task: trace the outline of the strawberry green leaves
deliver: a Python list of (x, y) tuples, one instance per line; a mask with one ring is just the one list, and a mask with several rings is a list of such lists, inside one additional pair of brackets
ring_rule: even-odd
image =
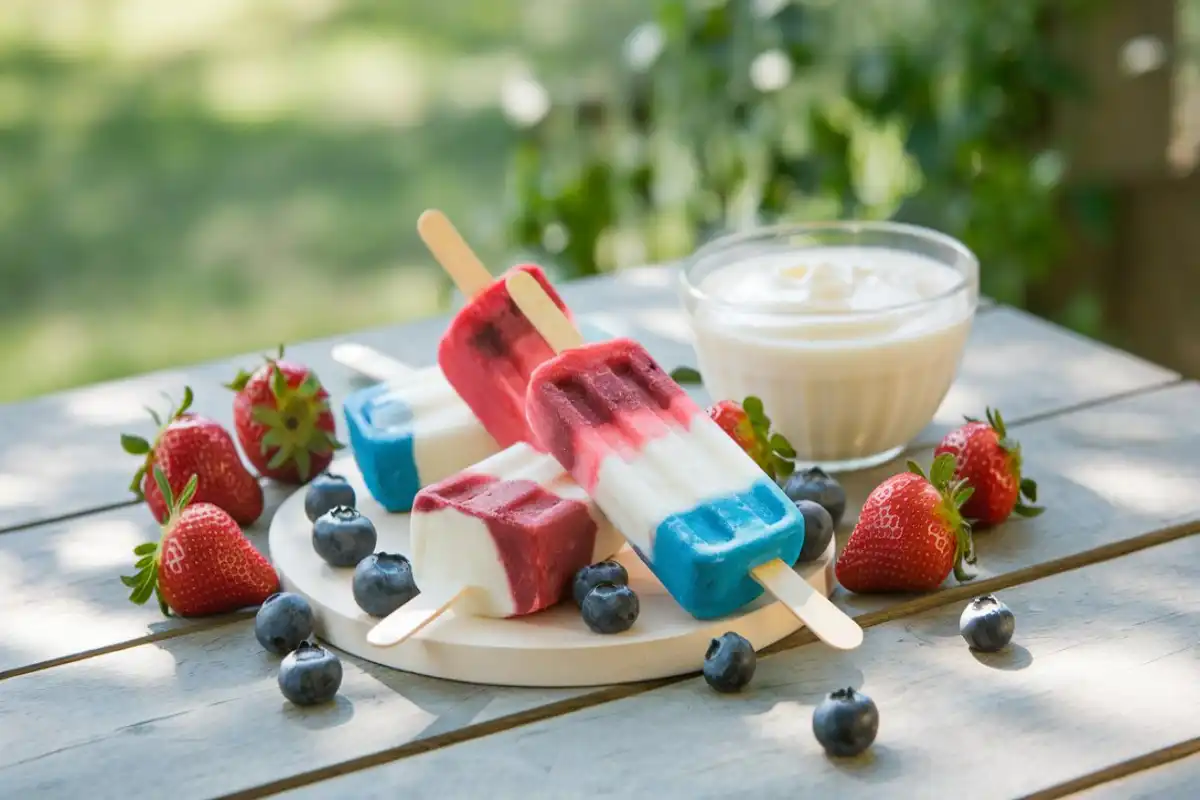
[[(1020, 482), (1020, 493), (1023, 499), (1018, 501), (1014, 507), (1013, 512), (1025, 518), (1032, 518), (1038, 516), (1044, 512), (1045, 508), (1041, 506), (1030, 505), (1037, 502), (1037, 485), (1033, 479), (1023, 478)], [(1028, 504), (1023, 501), (1027, 500)]]
[(682, 385), (695, 385), (702, 384), (702, 377), (700, 372), (692, 367), (684, 366), (680, 366), (668, 373), (673, 380)]
[(194, 393), (190, 386), (185, 386), (181, 401), (177, 407), (169, 395), (163, 394), (170, 405), (164, 420), (153, 408), (145, 407), (156, 424), (156, 434), (153, 442), (137, 435), (122, 433), (120, 439), (123, 451), (131, 455), (144, 456), (143, 463), (132, 478), (129, 488), (139, 501), (145, 499), (142, 489), (142, 481), (153, 464), (153, 453), (165, 428), (186, 413), (191, 407), (194, 400)]
[(974, 493), (974, 489), (964, 480), (955, 478), (956, 463), (954, 456), (944, 453), (937, 456), (932, 463), (927, 477), (918, 462), (907, 460), (908, 471), (924, 478), (936, 489), (943, 499), (940, 514), (955, 535), (956, 549), (954, 560), (954, 573), (956, 581), (963, 582), (972, 580), (976, 575), (965, 567), (977, 562), (970, 522), (962, 517), (961, 508)]
[(122, 433), (121, 440), (122, 449), (127, 453), (133, 455), (147, 455), (151, 450), (151, 444), (145, 439), (135, 435)]
[(762, 400), (755, 396), (748, 396), (743, 400), (742, 405), (754, 434), (756, 445), (755, 452), (751, 454), (762, 469), (775, 481), (782, 481), (794, 472), (796, 452), (787, 439), (781, 434), (771, 432), (771, 421), (765, 412)]
[[(988, 407), (985, 411), (986, 422), (996, 437), (996, 444), (1003, 452), (1007, 460), (1009, 480), (1002, 485), (1009, 502), (1003, 507), (1003, 513), (993, 513), (989, 519), (983, 521), (989, 524), (997, 524), (1011, 513), (1027, 518), (1035, 517), (1043, 513), (1045, 509), (1036, 505), (1038, 489), (1036, 483), (1031, 479), (1023, 476), (1023, 457), (1020, 443), (1009, 435), (1004, 418), (999, 410)], [(967, 422), (979, 424), (980, 420), (967, 416)], [(975, 480), (981, 480), (980, 476), (976, 475)]]
[[(129, 596), (130, 601), (139, 605), (144, 605), (152, 595), (156, 596), (163, 616), (170, 616), (169, 609), (159, 590), (158, 573), (160, 554), (160, 542), (145, 542), (134, 547), (133, 552), (136, 557), (134, 568), (136, 572), (132, 575), (121, 575), (121, 582), (132, 591)], [(177, 499), (174, 497), (165, 475), (160, 467), (154, 464), (152, 475), (170, 512), (163, 531), (169, 531), (174, 521), (182, 511), (192, 500), (198, 488), (198, 476), (193, 474)]]

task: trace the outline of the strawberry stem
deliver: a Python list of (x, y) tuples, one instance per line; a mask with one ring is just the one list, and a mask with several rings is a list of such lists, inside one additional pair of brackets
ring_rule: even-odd
[[(134, 575), (120, 575), (123, 584), (131, 589), (129, 599), (135, 604), (144, 605), (153, 594), (157, 599), (161, 613), (165, 616), (170, 616), (170, 611), (160, 591), (158, 580), (159, 561), (161, 554), (161, 536), (159, 542), (143, 542), (132, 549), (137, 559), (134, 566), (137, 571)], [(184, 508), (191, 502), (198, 488), (198, 475), (193, 474), (177, 498), (173, 494), (168, 481), (161, 467), (156, 464), (152, 466), (152, 475), (170, 513), (163, 527), (163, 537), (169, 531)]]
[(132, 478), (129, 488), (139, 501), (145, 500), (142, 485), (143, 480), (154, 464), (154, 452), (167, 426), (180, 417), (189, 410), (194, 400), (194, 393), (190, 386), (185, 385), (182, 400), (177, 408), (169, 394), (162, 393), (169, 405), (165, 420), (150, 407), (144, 407), (156, 424), (156, 433), (152, 442), (142, 437), (130, 434), (121, 434), (121, 447), (127, 454), (144, 456), (143, 462)]
[[(928, 480), (942, 497), (941, 512), (943, 518), (955, 536), (954, 574), (957, 581), (964, 582), (972, 579), (976, 576), (964, 565), (975, 564), (976, 556), (970, 523), (961, 515), (961, 506), (974, 494), (974, 489), (963, 479), (955, 480), (956, 461), (951, 453), (942, 453), (935, 458), (930, 468)], [(920, 465), (910, 459), (908, 466), (910, 472), (925, 477)]]

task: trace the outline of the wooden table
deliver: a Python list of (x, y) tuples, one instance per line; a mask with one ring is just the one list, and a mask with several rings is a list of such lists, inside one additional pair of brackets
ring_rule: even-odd
[[(933, 423), (906, 454), (928, 463), (931, 445), (964, 414), (1000, 406), (1024, 447), (1028, 473), (1038, 479), (1047, 513), (977, 536), (982, 575), (975, 583), (920, 597), (834, 597), (869, 630), (859, 651), (837, 653), (800, 632), (764, 654), (749, 692), (718, 696), (697, 677), (589, 690), (525, 690), (456, 684), (388, 670), (347, 657), (340, 698), (328, 707), (302, 711), (284, 702), (275, 683), (277, 660), (256, 645), (249, 613), (202, 620), (163, 619), (153, 605), (133, 606), (118, 579), (135, 544), (156, 537), (156, 526), (125, 488), (137, 462), (119, 451), (118, 431), (152, 433), (143, 404), (161, 405), (160, 390), (197, 389), (196, 409), (229, 423), (231, 395), (218, 384), (258, 356), (181, 368), (0, 407), (0, 797), (6, 798), (415, 797), (802, 797), (874, 798), (1147, 797), (1200, 797), (1200, 536), (1200, 387), (1171, 372), (1008, 308), (990, 305), (979, 311), (958, 380)], [(669, 368), (692, 360), (669, 269), (645, 269), (563, 286), (568, 303), (612, 332), (634, 334)], [(881, 709), (881, 731), (869, 756), (837, 762), (825, 759), (810, 731), (812, 708), (825, 693), (848, 684), (870, 693)], [(1006, 656), (973, 656), (957, 634), (957, 617), (969, 596), (996, 590), (1017, 614), (1016, 642)], [(443, 318), (352, 336), (418, 366), (430, 363)], [(292, 355), (313, 365), (337, 399), (352, 387), (350, 372), (331, 361), (328, 340), (294, 345)], [(870, 487), (903, 465), (901, 461), (847, 480), (853, 507), (838, 536), (843, 542)], [(265, 521), (247, 533), (263, 545)], [(269, 501), (277, 504), (287, 493), (269, 486)]]

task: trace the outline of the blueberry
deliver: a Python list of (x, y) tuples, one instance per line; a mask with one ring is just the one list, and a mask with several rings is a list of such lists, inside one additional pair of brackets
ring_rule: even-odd
[(792, 501), (809, 500), (817, 503), (826, 509), (830, 515), (834, 528), (840, 525), (846, 509), (846, 493), (841, 484), (818, 467), (813, 467), (803, 471), (794, 473), (783, 483), (783, 491)]
[(315, 521), (327, 512), (338, 506), (354, 508), (356, 504), (356, 495), (354, 490), (343, 476), (330, 473), (324, 473), (315, 477), (309, 484), (305, 497), (305, 511), (309, 521)]
[(306, 706), (319, 704), (332, 700), (340, 687), (343, 676), (342, 665), (337, 655), (315, 643), (303, 642), (280, 662), (278, 683), (283, 696), (296, 705)]
[(828, 755), (842, 757), (848, 757), (860, 754), (872, 744), (878, 732), (879, 718), (878, 710), (873, 700), (868, 696), (851, 688), (830, 693), (815, 710), (813, 716), (813, 733)]
[(960, 633), (972, 649), (987, 652), (995, 652), (1001, 650), (1011, 641), (1015, 628), (1015, 618), (1011, 610), (1001, 601), (992, 594), (973, 598), (960, 615)]
[(584, 599), (588, 593), (600, 583), (606, 583), (614, 585), (628, 585), (628, 574), (624, 566), (613, 560), (606, 560), (582, 568), (576, 573), (573, 584), (573, 597), (576, 605), (581, 607)]
[(336, 567), (352, 567), (374, 552), (377, 540), (376, 530), (370, 520), (351, 507), (337, 506), (314, 521), (312, 532), (312, 544), (317, 554), (330, 565)]
[(379, 618), (385, 617), (420, 593), (413, 577), (410, 561), (403, 555), (387, 553), (376, 553), (367, 556), (358, 563), (355, 569), (352, 584), (353, 596), (359, 607), (369, 615)]
[(283, 592), (271, 595), (262, 603), (255, 617), (255, 635), (260, 644), (267, 650), (283, 657), (291, 652), (313, 633), (314, 618), (312, 610), (306, 599), (294, 593)]
[(710, 687), (721, 693), (736, 693), (749, 684), (756, 670), (756, 653), (750, 642), (744, 637), (734, 632), (726, 632), (717, 638), (713, 638), (706, 652), (703, 667), (703, 675)]
[(637, 619), (640, 609), (638, 596), (626, 585), (618, 585), (602, 583), (593, 588), (585, 597), (581, 606), (583, 619), (590, 629), (597, 633), (609, 634), (622, 632), (629, 629)]
[(822, 506), (812, 500), (799, 500), (794, 503), (802, 514), (805, 522), (803, 547), (796, 563), (813, 561), (822, 555), (827, 548), (834, 533), (834, 525), (830, 513)]

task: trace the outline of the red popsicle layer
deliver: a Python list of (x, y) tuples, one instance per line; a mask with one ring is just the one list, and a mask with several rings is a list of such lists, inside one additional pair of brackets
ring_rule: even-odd
[[(454, 318), (439, 344), (438, 363), (447, 380), (502, 449), (521, 441), (537, 446), (530, 433), (524, 411), (529, 375), (542, 362), (553, 356), (554, 352), (510, 298), (505, 283), (506, 276), (502, 276), (469, 301)], [(570, 312), (538, 265), (525, 264), (512, 268), (530, 273), (556, 304), (570, 318)]]
[(556, 496), (537, 483), (529, 480), (504, 480), (491, 476), (464, 472), (422, 490), (416, 497), (413, 512), (419, 514), (449, 508), (482, 521), (490, 533), (507, 575), (514, 607), (514, 616), (533, 613), (558, 603), (567, 591), (576, 572), (591, 562), (596, 542), (597, 525), (585, 503)]
[(533, 433), (546, 451), (553, 455), (586, 491), (592, 494), (602, 458), (615, 453), (630, 461), (650, 440), (667, 435), (673, 427), (688, 430), (694, 416), (702, 412), (683, 389), (659, 366), (641, 345), (630, 339), (622, 338), (575, 348), (553, 357), (536, 368), (529, 381), (528, 419)]

